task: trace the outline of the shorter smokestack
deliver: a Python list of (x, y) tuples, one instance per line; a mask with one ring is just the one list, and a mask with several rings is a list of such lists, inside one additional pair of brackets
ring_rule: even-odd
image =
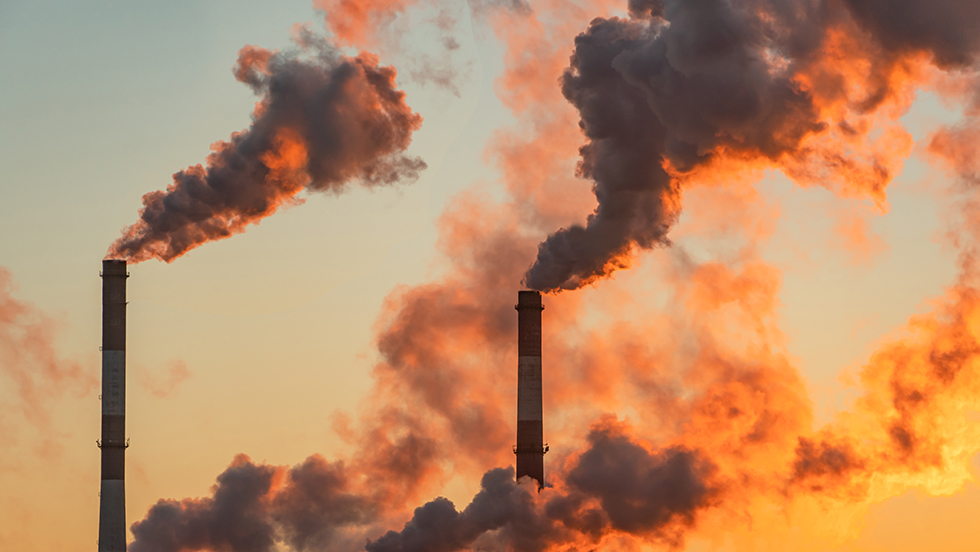
[(543, 307), (540, 292), (534, 291), (520, 291), (518, 303), (515, 308), (518, 312), (518, 383), (517, 428), (517, 443), (514, 449), (516, 456), (516, 476), (518, 480), (525, 475), (537, 480), (539, 491), (544, 485), (543, 457), (548, 448), (543, 444), (541, 325)]

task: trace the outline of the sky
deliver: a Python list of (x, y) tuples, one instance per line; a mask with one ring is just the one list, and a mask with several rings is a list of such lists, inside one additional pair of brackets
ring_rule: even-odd
[[(619, 44), (685, 34), (678, 2), (644, 3), (543, 1), (526, 4), (351, 1), (60, 2), (5, 0), (0, 10), (0, 224), (0, 550), (94, 550), (98, 530), (101, 261), (125, 229), (139, 220), (142, 195), (171, 185), (174, 173), (198, 163), (272, 108), (233, 72), (243, 46), (288, 52), (307, 42), (306, 56), (330, 70), (368, 50), (365, 72), (392, 65), (405, 106), (422, 121), (389, 150), (362, 154), (424, 159), (425, 169), (372, 185), (359, 164), (350, 178), (311, 180), (267, 218), (164, 262), (153, 257), (128, 268), (127, 523), (146, 521), (131, 550), (347, 550), (386, 550), (420, 507), (443, 495), (460, 511), (483, 489), (489, 497), (494, 468), (511, 466), (516, 382), (516, 293), (547, 236), (587, 221), (601, 197), (616, 197), (619, 176), (606, 173), (602, 124), (616, 115), (597, 109), (635, 100), (621, 88), (590, 88), (589, 41), (574, 42), (598, 16), (623, 27)], [(970, 95), (977, 67), (922, 39), (907, 50), (867, 45), (836, 60), (854, 95), (867, 91), (876, 69), (887, 66), (887, 98), (869, 109), (818, 86), (831, 70), (813, 61), (792, 78), (813, 97), (817, 119), (854, 124), (822, 128), (773, 146), (728, 119), (713, 133), (663, 122), (665, 134), (700, 141), (696, 161), (684, 167), (681, 154), (648, 149), (663, 180), (650, 177), (669, 245), (637, 216), (594, 274), (581, 273), (545, 287), (544, 348), (546, 471), (553, 487), (536, 496), (527, 485), (506, 487), (507, 496), (546, 521), (529, 536), (511, 519), (442, 549), (605, 549), (898, 551), (927, 549), (971, 550), (971, 523), (980, 513), (977, 339), (971, 250), (969, 151), (975, 112)], [(271, 549), (228, 544), (220, 539), (153, 549), (159, 499), (191, 519), (190, 504), (214, 508), (217, 476), (254, 468), (271, 473), (256, 522), (274, 535)], [(634, 526), (617, 517), (616, 477), (604, 479), (588, 470), (602, 448), (618, 446), (650, 461), (653, 480), (672, 459), (696, 458), (688, 505), (652, 482)], [(308, 459), (339, 478), (353, 520), (325, 514), (320, 501), (291, 506)], [(964, 351), (950, 381), (917, 367), (949, 349)], [(895, 450), (893, 418), (915, 427), (917, 448), (902, 455)], [(937, 7), (974, 22), (980, 9), (950, 0)], [(875, 168), (882, 187), (868, 185), (866, 175), (827, 151)], [(913, 387), (930, 397), (922, 411), (896, 398)], [(591, 503), (604, 521), (598, 533), (580, 530)], [(786, 49), (769, 51), (773, 91)], [(293, 523), (308, 508), (321, 516), (311, 531)], [(578, 164), (581, 145), (594, 144), (592, 172)], [(577, 504), (567, 519), (554, 515), (557, 504)], [(572, 62), (579, 80), (558, 81)], [(256, 79), (276, 71), (257, 62)], [(405, 467), (406, 442), (419, 447)], [(666, 113), (689, 109), (679, 100)]]

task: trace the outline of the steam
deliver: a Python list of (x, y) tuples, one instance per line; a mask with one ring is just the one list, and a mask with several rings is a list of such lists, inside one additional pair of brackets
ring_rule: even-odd
[(395, 88), (395, 69), (379, 66), (377, 58), (367, 52), (351, 58), (343, 55), (322, 39), (304, 32), (297, 41), (301, 49), (296, 52), (274, 52), (249, 45), (242, 49), (234, 72), (237, 80), (248, 85), (260, 98), (250, 128), (233, 134), (229, 141), (214, 144), (205, 166), (195, 165), (176, 173), (168, 189), (143, 195), (139, 221), (125, 230), (108, 252), (109, 257), (127, 259), (131, 264), (153, 258), (169, 262), (204, 243), (229, 237), (275, 213), (280, 207), (301, 202), (296, 196), (303, 190), (340, 194), (356, 182), (371, 188), (416, 179), (426, 164), (420, 159), (402, 155), (423, 120), (406, 105), (403, 93)]

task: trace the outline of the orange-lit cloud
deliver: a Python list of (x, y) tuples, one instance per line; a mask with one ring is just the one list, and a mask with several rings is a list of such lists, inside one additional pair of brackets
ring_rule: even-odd
[(378, 42), (378, 32), (416, 2), (412, 0), (314, 0), (314, 7), (325, 12), (327, 28), (331, 30), (339, 44), (361, 47), (376, 47)]

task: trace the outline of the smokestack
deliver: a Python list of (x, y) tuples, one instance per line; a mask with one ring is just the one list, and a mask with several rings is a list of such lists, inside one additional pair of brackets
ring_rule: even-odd
[(541, 324), (543, 308), (540, 291), (519, 291), (519, 300), (516, 306), (518, 313), (518, 395), (517, 418), (517, 443), (514, 449), (516, 456), (516, 476), (518, 480), (525, 475), (537, 480), (539, 491), (544, 485), (543, 458), (548, 449), (543, 442), (542, 415), (542, 368), (541, 345)]
[(125, 471), (124, 452), (128, 445), (125, 435), (125, 400), (126, 388), (125, 365), (126, 325), (126, 294), (127, 264), (125, 260), (104, 260), (101, 276), (103, 280), (102, 387), (102, 435), (98, 445), (101, 450), (101, 480), (98, 552), (126, 552), (125, 490), (124, 479)]

